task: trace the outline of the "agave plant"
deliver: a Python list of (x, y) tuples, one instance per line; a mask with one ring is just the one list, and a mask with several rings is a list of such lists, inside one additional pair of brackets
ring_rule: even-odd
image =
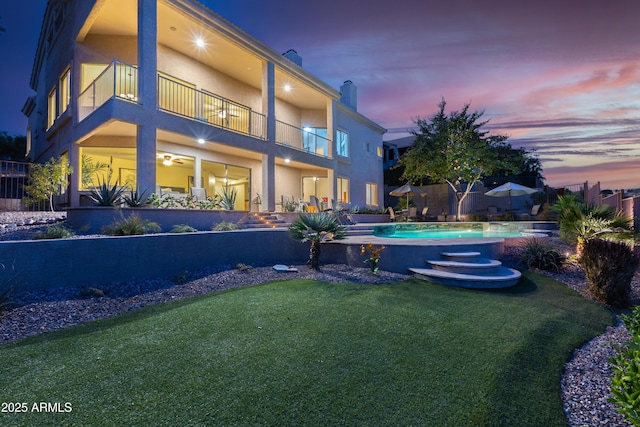
[(112, 186), (105, 180), (96, 187), (91, 190), (90, 199), (98, 206), (114, 206), (120, 203), (124, 188), (117, 185), (117, 183)]
[(321, 244), (333, 240), (340, 240), (345, 238), (346, 234), (346, 227), (341, 225), (335, 216), (325, 212), (321, 212), (302, 215), (295, 219), (288, 229), (290, 238), (302, 242), (311, 242), (308, 265), (313, 269), (318, 270)]
[(124, 194), (123, 198), (128, 207), (138, 207), (143, 206), (149, 204), (150, 190), (146, 190), (142, 191), (137, 187), (129, 190), (129, 194)]
[(229, 210), (234, 210), (234, 208), (237, 192), (234, 188), (225, 187), (222, 193), (220, 193), (217, 195), (219, 199), (219, 205), (222, 209)]

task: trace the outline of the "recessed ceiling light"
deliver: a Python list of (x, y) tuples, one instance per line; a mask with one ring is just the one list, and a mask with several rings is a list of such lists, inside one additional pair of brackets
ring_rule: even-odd
[(285, 163), (290, 163), (291, 160), (288, 158), (286, 158), (284, 159)]
[(206, 141), (202, 138), (200, 138), (196, 141), (200, 144), (204, 144), (205, 142)]
[(206, 47), (205, 46), (205, 40), (199, 37), (195, 39), (196, 46), (200, 48)]
[(290, 92), (291, 90), (291, 86), (290, 84), (286, 84), (284, 85), (284, 89), (286, 92)]
[(171, 26), (170, 29), (172, 31), (176, 31), (177, 30), (175, 26)]

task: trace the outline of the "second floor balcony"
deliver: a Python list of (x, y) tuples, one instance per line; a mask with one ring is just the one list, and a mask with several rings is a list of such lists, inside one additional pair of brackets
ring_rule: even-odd
[[(174, 114), (219, 128), (246, 135), (263, 140), (267, 140), (267, 117), (248, 107), (212, 93), (205, 91), (158, 73), (157, 80), (158, 97), (157, 106), (159, 110)], [(138, 104), (139, 100), (138, 87), (138, 71), (137, 67), (113, 60), (86, 88), (78, 98), (78, 121), (82, 121), (110, 99)], [(276, 120), (276, 143), (325, 158), (331, 158), (331, 142), (327, 137), (327, 128), (301, 128)]]

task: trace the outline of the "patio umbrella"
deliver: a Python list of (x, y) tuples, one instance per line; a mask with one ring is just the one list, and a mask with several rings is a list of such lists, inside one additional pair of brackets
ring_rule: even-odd
[(409, 206), (409, 197), (418, 195), (420, 196), (424, 196), (426, 195), (425, 191), (420, 188), (408, 183), (391, 191), (388, 195), (399, 197), (406, 196), (407, 200), (407, 210)]
[(511, 182), (508, 182), (484, 193), (484, 194), (488, 196), (502, 197), (507, 196), (509, 197), (509, 208), (511, 205), (511, 196), (517, 196), (531, 194), (539, 191), (540, 190), (534, 189)]

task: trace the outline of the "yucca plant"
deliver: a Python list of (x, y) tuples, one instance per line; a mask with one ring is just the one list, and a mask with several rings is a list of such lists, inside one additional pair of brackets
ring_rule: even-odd
[(114, 206), (120, 203), (124, 188), (117, 185), (117, 183), (111, 186), (106, 179), (101, 183), (99, 179), (99, 185), (96, 187), (91, 189), (90, 199), (93, 201), (96, 206)]
[(130, 189), (128, 194), (124, 194), (123, 198), (128, 207), (140, 207), (149, 204), (149, 200), (151, 193), (149, 189), (141, 191), (137, 186), (135, 189)]
[(321, 244), (333, 240), (343, 240), (346, 236), (346, 227), (341, 225), (335, 216), (325, 212), (321, 212), (302, 215), (295, 219), (288, 229), (290, 238), (302, 242), (311, 242), (308, 264), (312, 269), (318, 270)]

